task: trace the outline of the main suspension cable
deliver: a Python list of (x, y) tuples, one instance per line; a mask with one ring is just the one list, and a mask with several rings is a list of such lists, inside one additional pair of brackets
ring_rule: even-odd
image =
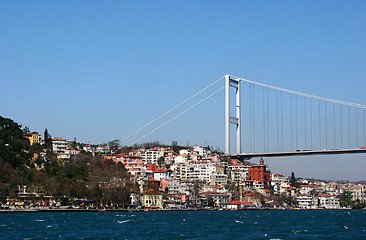
[(192, 96), (179, 104), (175, 107), (165, 113), (152, 121), (134, 132), (120, 141), (120, 143), (121, 143), (127, 139), (133, 136), (142, 130), (159, 120), (163, 117), (165, 116), (176, 109), (192, 99), (200, 94), (220, 81), (224, 78), (224, 76), (222, 77), (203, 89)]
[(239, 80), (254, 84), (261, 86), (267, 87), (273, 89), (301, 96), (315, 99), (329, 102), (336, 103), (353, 107), (361, 108), (366, 109), (366, 105), (358, 104), (344, 101), (327, 98), (313, 95), (308, 94), (290, 90), (285, 89), (269, 85), (257, 82), (250, 80), (245, 79), (233, 76), (231, 76), (236, 78)]
[(223, 87), (221, 88), (212, 94), (205, 98), (199, 102), (195, 104), (186, 110), (176, 116), (158, 127), (152, 131), (135, 141), (128, 146), (131, 146), (148, 136), (152, 134), (153, 133), (166, 125), (182, 115), (187, 112), (194, 108), (200, 104), (213, 96), (218, 93), (226, 87)]

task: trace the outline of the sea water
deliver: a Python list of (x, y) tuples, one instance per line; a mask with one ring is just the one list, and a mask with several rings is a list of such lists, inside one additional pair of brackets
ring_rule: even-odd
[(167, 211), (145, 212), (33, 212), (11, 213), (0, 213), (0, 239), (274, 239), (366, 239), (366, 210), (250, 210), (246, 211)]

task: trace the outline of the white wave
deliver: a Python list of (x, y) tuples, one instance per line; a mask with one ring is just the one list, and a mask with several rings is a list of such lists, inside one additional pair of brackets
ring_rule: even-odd
[(122, 221), (118, 221), (116, 222), (120, 223), (130, 222), (132, 220), (126, 220)]
[(243, 222), (238, 220), (235, 220), (236, 224), (237, 223), (243, 224)]
[(46, 220), (39, 219), (35, 219), (35, 221), (40, 222), (42, 222)]

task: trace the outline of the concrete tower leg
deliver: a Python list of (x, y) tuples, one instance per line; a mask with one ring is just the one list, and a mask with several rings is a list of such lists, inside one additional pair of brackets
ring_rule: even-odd
[(230, 154), (230, 77), (231, 76), (227, 75), (225, 77), (225, 152), (227, 155)]
[[(230, 123), (235, 124), (236, 126), (236, 132), (237, 138), (236, 136), (237, 146), (237, 154), (241, 154), (241, 115), (240, 92), (240, 79), (231, 79), (230, 75), (225, 75), (225, 152), (228, 156), (230, 153)], [(236, 88), (236, 117), (231, 117), (230, 114), (230, 87), (232, 87)]]

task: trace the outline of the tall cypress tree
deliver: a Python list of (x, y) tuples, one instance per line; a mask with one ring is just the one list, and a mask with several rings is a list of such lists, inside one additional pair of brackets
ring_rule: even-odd
[(48, 129), (46, 128), (44, 132), (44, 140), (45, 146), (47, 149), (51, 149), (52, 143), (51, 139), (51, 135), (48, 133)]
[(299, 187), (299, 183), (298, 185), (297, 180), (293, 171), (291, 174), (290, 180), (291, 186), (295, 187)]

